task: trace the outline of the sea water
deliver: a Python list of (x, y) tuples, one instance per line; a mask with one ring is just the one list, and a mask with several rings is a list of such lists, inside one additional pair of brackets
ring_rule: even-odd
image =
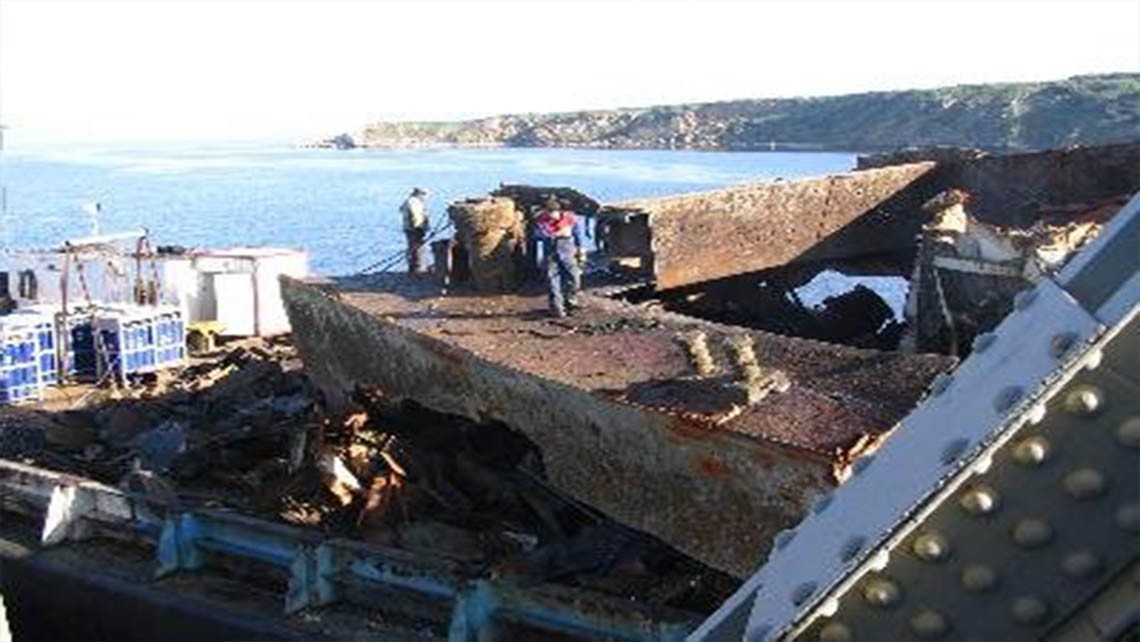
[(0, 239), (4, 248), (28, 249), (58, 246), (63, 239), (89, 235), (96, 228), (105, 233), (145, 226), (156, 245), (208, 246), (269, 245), (306, 248), (314, 273), (350, 274), (400, 250), (403, 242), (398, 206), (413, 186), (430, 188), (429, 211), (435, 223), (445, 218), (446, 204), (457, 199), (482, 195), (503, 183), (574, 187), (603, 202), (712, 189), (751, 181), (798, 178), (851, 170), (855, 156), (845, 153), (633, 151), (542, 149), (509, 149), (347, 150), (301, 149), (280, 143), (230, 143), (226, 144), (96, 145), (4, 149), (0, 177), (7, 193)]

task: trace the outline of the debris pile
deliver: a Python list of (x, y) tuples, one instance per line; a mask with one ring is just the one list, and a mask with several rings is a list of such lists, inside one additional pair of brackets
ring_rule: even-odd
[[(25, 440), (5, 455), (61, 471), (86, 476), (164, 501), (203, 507), (228, 508), (412, 553), (455, 560), (473, 576), (510, 576), (523, 585), (555, 581), (653, 605), (707, 612), (737, 585), (733, 578), (695, 562), (653, 538), (623, 526), (548, 486), (540, 454), (530, 440), (500, 424), (484, 424), (436, 413), (410, 403), (395, 404), (370, 391), (358, 390), (344, 413), (329, 414), (288, 345), (249, 342), (210, 360), (203, 360), (166, 379), (153, 378), (139, 389), (119, 391), (88, 407), (54, 412), (23, 410), (18, 422)], [(26, 436), (37, 433), (45, 437), (32, 444)]]
[(873, 276), (847, 275), (829, 267), (810, 265), (791, 271), (777, 269), (758, 274), (672, 291), (651, 293), (656, 298), (639, 301), (632, 297), (626, 300), (650, 307), (659, 305), (669, 311), (728, 324), (793, 336), (870, 349), (892, 350), (897, 347), (904, 325), (902, 313), (908, 285), (902, 276), (883, 275)]
[(1094, 204), (1045, 209), (1034, 224), (1027, 228), (1009, 228), (980, 222), (967, 211), (972, 196), (963, 190), (951, 189), (937, 195), (924, 205), (932, 220), (924, 226), (915, 262), (910, 298), (907, 303), (907, 316), (911, 321), (903, 340), (903, 349), (963, 356), (967, 354), (976, 335), (991, 329), (1011, 311), (1014, 295), (1047, 274), (1055, 271), (1099, 232), (1103, 224), (1123, 203), (1122, 199), (1111, 199)]
[(477, 423), (455, 416), (442, 415), (409, 403), (392, 406), (375, 393), (360, 391), (354, 396), (359, 408), (334, 431), (328, 431), (319, 464), (324, 487), (333, 492), (354, 536), (371, 543), (452, 557), (496, 575), (510, 575), (523, 584), (557, 581), (661, 605), (702, 609), (714, 603), (705, 601), (732, 589), (736, 581), (682, 556), (659, 541), (620, 525), (546, 484), (541, 454), (529, 440), (499, 423)]

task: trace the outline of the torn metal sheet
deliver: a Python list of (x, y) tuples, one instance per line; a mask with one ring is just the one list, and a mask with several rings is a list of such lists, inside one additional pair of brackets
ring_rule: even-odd
[(1097, 236), (1109, 211), (1124, 204), (1117, 198), (1095, 204), (1052, 209), (1050, 214), (1024, 229), (1003, 227), (982, 222), (972, 215), (972, 196), (963, 190), (953, 189), (939, 194), (924, 206), (933, 218), (922, 230), (912, 280), (914, 284), (908, 304), (908, 326), (902, 343), (909, 350), (967, 355), (976, 335), (991, 330), (1012, 309), (1014, 295), (1059, 269), (1079, 250)]

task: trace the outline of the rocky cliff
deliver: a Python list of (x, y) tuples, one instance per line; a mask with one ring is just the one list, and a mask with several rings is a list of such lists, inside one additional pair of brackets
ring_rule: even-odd
[(592, 148), (742, 150), (876, 150), (918, 146), (952, 146), (994, 150), (1025, 150), (1140, 140), (1140, 73), (1073, 77), (1049, 82), (953, 86), (939, 89), (867, 93), (828, 97), (751, 100), (568, 113), (506, 115), (459, 122), (376, 122), (368, 125), (350, 139), (354, 145), (377, 148), (429, 146), (583, 147)]

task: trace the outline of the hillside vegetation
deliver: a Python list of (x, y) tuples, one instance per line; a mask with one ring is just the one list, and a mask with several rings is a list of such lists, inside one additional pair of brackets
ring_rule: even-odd
[(1061, 81), (956, 86), (936, 89), (868, 93), (826, 97), (750, 100), (567, 113), (506, 115), (459, 122), (376, 122), (346, 140), (351, 145), (380, 148), (426, 146), (587, 147), (592, 148), (740, 150), (788, 149), (865, 151), (920, 146), (951, 146), (995, 150), (1025, 150), (1054, 148), (1077, 144), (1099, 144), (1140, 139), (1140, 73), (1072, 77)]

